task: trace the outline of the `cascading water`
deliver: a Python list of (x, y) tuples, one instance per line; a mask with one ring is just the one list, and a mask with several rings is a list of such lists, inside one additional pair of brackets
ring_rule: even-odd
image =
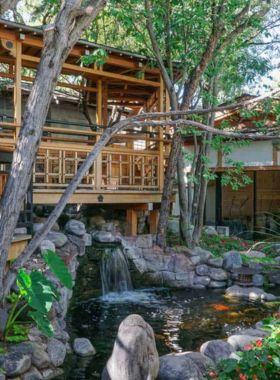
[(102, 290), (103, 296), (111, 292), (117, 292), (119, 293), (127, 291), (132, 291), (133, 289), (129, 268), (129, 265), (126, 257), (123, 252), (120, 248), (108, 248), (102, 256), (102, 261), (100, 269), (101, 273), (102, 286)]

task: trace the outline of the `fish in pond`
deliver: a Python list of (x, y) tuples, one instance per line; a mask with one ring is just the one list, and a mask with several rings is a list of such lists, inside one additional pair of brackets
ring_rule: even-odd
[(229, 307), (221, 304), (211, 304), (210, 306), (219, 311), (229, 311), (230, 309)]

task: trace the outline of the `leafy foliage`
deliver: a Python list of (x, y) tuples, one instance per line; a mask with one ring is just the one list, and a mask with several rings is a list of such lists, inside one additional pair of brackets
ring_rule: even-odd
[(275, 380), (280, 379), (280, 313), (275, 313), (273, 316), (262, 321), (264, 326), (264, 330), (269, 331), (271, 335), (267, 336), (263, 335), (263, 339), (251, 343), (243, 347), (243, 351), (238, 353), (240, 360), (232, 359), (223, 360), (219, 363), (216, 371), (211, 370), (208, 374), (208, 379), (227, 380)]

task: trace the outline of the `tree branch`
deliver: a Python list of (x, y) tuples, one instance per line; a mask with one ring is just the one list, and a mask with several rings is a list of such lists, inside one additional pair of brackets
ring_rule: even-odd
[(0, 0), (0, 17), (2, 17), (6, 11), (15, 7), (19, 1), (20, 0)]

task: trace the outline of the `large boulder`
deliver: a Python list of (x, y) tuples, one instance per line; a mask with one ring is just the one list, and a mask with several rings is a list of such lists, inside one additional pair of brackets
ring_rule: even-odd
[(78, 338), (74, 340), (73, 347), (75, 353), (79, 356), (86, 357), (86, 356), (90, 356), (96, 353), (96, 352), (90, 341), (86, 338)]
[(226, 290), (226, 294), (229, 296), (234, 297), (242, 297), (252, 299), (259, 299), (267, 301), (272, 301), (276, 300), (276, 296), (272, 294), (267, 293), (262, 289), (255, 287), (244, 288), (237, 285), (232, 286)]
[(50, 339), (48, 343), (47, 344), (47, 349), (49, 357), (50, 357), (51, 363), (53, 366), (58, 367), (62, 365), (65, 359), (66, 355), (66, 348), (64, 344), (60, 341), (56, 339)]
[(200, 264), (207, 264), (209, 260), (213, 258), (213, 254), (210, 252), (199, 247), (195, 247), (191, 252), (192, 256), (199, 256), (200, 258)]
[(198, 285), (207, 286), (209, 285), (211, 281), (210, 277), (206, 276), (195, 276), (194, 281), (194, 285)]
[(223, 268), (227, 270), (235, 269), (243, 267), (242, 266), (242, 260), (240, 255), (239, 252), (235, 251), (230, 251), (223, 254)]
[(267, 278), (268, 282), (273, 283), (271, 284), (279, 285), (280, 283), (280, 271), (277, 271), (273, 272), (268, 272), (267, 274)]
[(15, 352), (8, 354), (0, 355), (0, 368), (2, 368), (5, 372), (8, 377), (13, 377), (18, 376), (26, 372), (30, 368), (31, 364), (31, 358), (29, 354)]
[(187, 352), (186, 354), (188, 358), (190, 358), (197, 366), (200, 372), (204, 375), (210, 371), (208, 370), (213, 370), (215, 369), (215, 365), (213, 361), (211, 359), (204, 355), (198, 352)]
[(55, 247), (60, 248), (67, 244), (68, 241), (67, 236), (62, 233), (58, 232), (49, 232), (46, 238), (46, 240), (50, 240), (55, 246)]
[(244, 351), (244, 349), (243, 348), (251, 343), (257, 341), (255, 340), (260, 340), (264, 339), (260, 336), (258, 336), (252, 337), (251, 335), (247, 335), (243, 334), (245, 335), (234, 335), (232, 336), (228, 339), (228, 343), (230, 343), (236, 351)]
[(13, 345), (11, 348), (12, 351), (23, 354), (29, 354), (31, 358), (31, 364), (35, 366), (36, 368), (41, 369), (47, 368), (50, 364), (50, 359), (48, 355), (45, 351), (39, 344), (32, 342), (23, 342), (16, 345)]
[(48, 240), (44, 240), (40, 243), (39, 248), (41, 253), (46, 253), (47, 250), (51, 250), (51, 251), (55, 252), (55, 245), (52, 241)]
[(208, 357), (216, 364), (222, 359), (226, 359), (230, 357), (235, 351), (232, 345), (229, 343), (222, 340), (212, 340), (214, 341), (209, 341), (205, 343), (201, 346), (200, 351), (203, 354)]
[(228, 277), (228, 275), (226, 271), (222, 269), (218, 268), (210, 268), (209, 275), (212, 280), (217, 281), (227, 281)]
[(4, 332), (8, 318), (9, 316), (6, 310), (2, 309), (0, 309), (0, 335)]
[(86, 231), (86, 229), (84, 223), (74, 219), (70, 219), (65, 226), (65, 231), (70, 234), (77, 235), (75, 236), (81, 237), (85, 235)]
[(253, 277), (253, 282), (254, 286), (261, 287), (264, 285), (264, 276), (260, 274), (254, 274)]
[(207, 265), (203, 264), (202, 265), (198, 265), (195, 270), (197, 275), (202, 276), (207, 276), (209, 271), (209, 267)]
[(210, 259), (208, 262), (208, 265), (212, 267), (218, 268), (222, 268), (223, 264), (223, 259), (221, 258), (212, 258), (214, 259)]
[(150, 249), (154, 246), (153, 245), (152, 235), (148, 234), (150, 235), (142, 235), (138, 236), (135, 243), (138, 248), (146, 249)]
[(92, 234), (92, 238), (97, 242), (104, 243), (113, 243), (115, 241), (115, 237), (109, 232), (105, 231), (97, 231), (99, 232), (95, 232)]
[(91, 217), (90, 217), (89, 221), (89, 225), (92, 227), (98, 228), (102, 225), (106, 223), (105, 219), (101, 216), (99, 215), (95, 215)]
[(253, 258), (265, 258), (266, 256), (266, 254), (262, 252), (253, 250), (252, 250), (248, 252), (244, 251), (246, 252), (242, 252), (240, 253), (246, 256), (246, 257)]
[(185, 353), (180, 353), (176, 354), (170, 354), (160, 357), (160, 366), (157, 380), (190, 380), (194, 379), (199, 380), (203, 380), (204, 378), (198, 367), (192, 359)]
[(216, 289), (217, 288), (222, 288), (227, 286), (227, 282), (221, 281), (214, 281), (212, 280), (207, 286), (210, 288)]
[(102, 380), (153, 380), (157, 379), (159, 368), (159, 357), (156, 348), (155, 340), (153, 331), (149, 324), (148, 325), (140, 315), (130, 315), (120, 325), (112, 354), (106, 365), (102, 374)]
[(43, 380), (43, 378), (41, 374), (37, 369), (36, 367), (31, 367), (30, 370), (22, 375), (22, 380)]

